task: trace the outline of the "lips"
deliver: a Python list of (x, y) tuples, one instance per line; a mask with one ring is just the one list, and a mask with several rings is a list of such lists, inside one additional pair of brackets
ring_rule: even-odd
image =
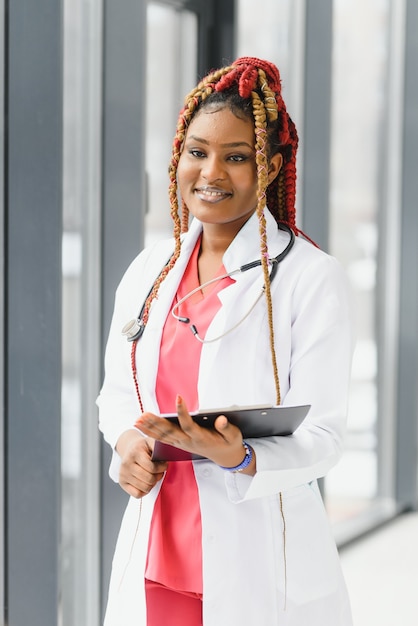
[(200, 200), (207, 202), (214, 203), (218, 202), (226, 198), (231, 196), (232, 194), (223, 190), (219, 188), (206, 186), (198, 187), (193, 190)]

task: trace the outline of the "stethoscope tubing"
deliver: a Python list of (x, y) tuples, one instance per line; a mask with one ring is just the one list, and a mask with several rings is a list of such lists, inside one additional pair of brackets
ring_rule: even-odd
[[(147, 300), (153, 289), (155, 284), (155, 280), (145, 299), (137, 318), (128, 322), (122, 329), (122, 334), (127, 337), (128, 342), (136, 341), (141, 338), (146, 326), (143, 320), (143, 316)], [(278, 255), (269, 259), (271, 266), (271, 270), (269, 278), (271, 284), (277, 272), (279, 264), (290, 252), (295, 242), (295, 235), (292, 229), (285, 223), (278, 224), (279, 229), (284, 230), (289, 234), (290, 238), (288, 243), (284, 250)], [(261, 259), (257, 259), (219, 277), (212, 279), (204, 284), (197, 287), (183, 298), (177, 302), (174, 308), (178, 308), (185, 300), (204, 287), (209, 285), (224, 278), (233, 276), (239, 273), (245, 272), (256, 267), (261, 266), (262, 262)]]

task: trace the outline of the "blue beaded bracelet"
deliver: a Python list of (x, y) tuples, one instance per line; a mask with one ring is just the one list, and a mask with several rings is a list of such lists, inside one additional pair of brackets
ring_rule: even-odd
[(243, 440), (243, 446), (245, 449), (245, 456), (242, 462), (238, 465), (234, 467), (229, 467), (219, 466), (224, 470), (232, 472), (240, 472), (249, 466), (252, 460), (253, 456), (253, 451), (251, 447)]

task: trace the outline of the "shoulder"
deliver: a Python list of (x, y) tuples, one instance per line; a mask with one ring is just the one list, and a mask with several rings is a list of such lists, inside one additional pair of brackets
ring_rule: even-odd
[(321, 273), (325, 275), (331, 274), (344, 275), (344, 270), (341, 264), (335, 257), (319, 248), (314, 245), (299, 235), (295, 238), (295, 242), (289, 258), (289, 265), (292, 265), (298, 273), (309, 275)]
[(295, 243), (290, 253), (283, 263), (282, 282), (293, 293), (293, 301), (302, 305), (310, 301), (318, 302), (337, 301), (344, 306), (348, 306), (350, 298), (350, 291), (346, 273), (341, 263), (333, 256), (316, 247), (300, 236), (295, 238)]
[[(158, 273), (164, 266), (170, 258), (174, 251), (175, 247), (175, 239), (173, 237), (157, 241), (143, 249), (131, 263), (127, 269), (122, 279), (122, 283), (133, 277), (137, 278), (139, 274), (150, 273), (154, 272)], [(181, 235), (181, 251), (180, 256), (188, 256), (193, 249), (196, 241), (202, 229), (201, 223), (197, 220), (193, 219), (189, 230)]]
[(304, 261), (297, 280), (294, 285), (293, 300), (295, 307), (299, 312), (309, 311), (310, 322), (314, 325), (314, 320), (321, 319), (326, 322), (326, 326), (329, 330), (337, 323), (348, 330), (352, 328), (353, 322), (353, 307), (352, 296), (346, 272), (340, 262), (333, 256), (317, 248), (301, 238), (298, 252)]
[(147, 247), (138, 254), (133, 260), (125, 272), (116, 291), (120, 292), (132, 289), (138, 290), (138, 287), (143, 283), (152, 283), (169, 259), (174, 250), (174, 239), (166, 239), (158, 242), (152, 245)]

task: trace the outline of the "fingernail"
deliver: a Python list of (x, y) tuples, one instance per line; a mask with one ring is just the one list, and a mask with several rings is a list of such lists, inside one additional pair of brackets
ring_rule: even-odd
[(181, 396), (177, 394), (176, 399), (176, 404), (177, 406), (181, 406), (183, 402), (182, 398)]

